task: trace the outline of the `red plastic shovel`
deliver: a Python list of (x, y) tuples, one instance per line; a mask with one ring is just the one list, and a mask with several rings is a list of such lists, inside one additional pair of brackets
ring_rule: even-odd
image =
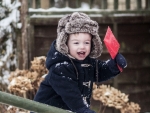
[[(104, 40), (104, 44), (105, 42), (106, 47), (108, 50), (112, 59), (114, 59), (117, 54), (120, 47), (120, 45), (113, 34), (109, 26), (108, 27)], [(121, 67), (118, 66), (120, 65), (117, 65), (120, 71), (122, 72), (123, 71)]]

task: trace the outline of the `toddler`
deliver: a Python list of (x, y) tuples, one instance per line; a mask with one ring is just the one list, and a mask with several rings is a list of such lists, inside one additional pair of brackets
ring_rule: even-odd
[(36, 94), (34, 100), (43, 103), (53, 106), (61, 108), (67, 110), (78, 113), (96, 113), (92, 110), (90, 110), (90, 100), (92, 92), (93, 82), (102, 82), (114, 77), (120, 73), (117, 64), (122, 68), (125, 68), (127, 64), (125, 58), (119, 53), (117, 54), (115, 59), (110, 59), (106, 61), (96, 60), (101, 55), (102, 51), (102, 43), (100, 38), (98, 34), (98, 29), (99, 27), (97, 22), (90, 19), (90, 17), (84, 13), (74, 12), (74, 13), (67, 15), (60, 19), (57, 30), (57, 39), (53, 42), (47, 55), (46, 66), (49, 71), (43, 82), (41, 82), (39, 89)]

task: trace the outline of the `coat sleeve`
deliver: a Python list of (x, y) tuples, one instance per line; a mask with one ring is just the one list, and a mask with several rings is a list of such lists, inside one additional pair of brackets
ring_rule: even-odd
[(61, 96), (62, 99), (66, 104), (73, 112), (80, 113), (95, 113), (95, 112), (86, 107), (86, 106), (83, 102), (83, 100), (81, 94), (81, 93), (78, 87), (78, 83), (75, 71), (73, 67), (74, 66), (69, 65), (59, 64), (59, 66), (58, 67), (56, 63), (54, 70), (53, 68), (53, 70), (51, 70), (51, 74), (50, 81), (49, 79), (50, 84), (57, 94)]
[(99, 75), (98, 76), (98, 79), (97, 77), (95, 78), (99, 80), (97, 81), (100, 82), (105, 81), (109, 79), (114, 77), (120, 73), (119, 69), (118, 68), (115, 60), (111, 59), (110, 59), (106, 61), (102, 61), (98, 60), (96, 64), (97, 65), (98, 73), (96, 76)]

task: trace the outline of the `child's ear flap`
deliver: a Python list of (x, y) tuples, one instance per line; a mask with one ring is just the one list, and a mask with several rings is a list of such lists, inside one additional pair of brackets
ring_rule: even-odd
[(70, 34), (67, 34), (66, 32), (67, 38), (65, 43), (67, 46), (68, 43), (68, 39), (69, 41)]

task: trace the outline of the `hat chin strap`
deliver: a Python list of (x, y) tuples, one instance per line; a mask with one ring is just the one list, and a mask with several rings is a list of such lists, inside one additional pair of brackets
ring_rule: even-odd
[(75, 65), (70, 57), (68, 55), (70, 54), (66, 54), (70, 60), (75, 69), (77, 78), (78, 81), (78, 71)]

